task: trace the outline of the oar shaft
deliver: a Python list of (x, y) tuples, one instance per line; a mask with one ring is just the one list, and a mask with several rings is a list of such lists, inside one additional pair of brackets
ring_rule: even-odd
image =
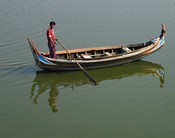
[(69, 55), (78, 65), (81, 69), (83, 69), (81, 65), (75, 60), (69, 52), (60, 42), (60, 41), (57, 40), (57, 41), (64, 49)]
[(75, 59), (69, 52), (61, 43), (61, 42), (57, 40), (57, 41), (63, 48), (68, 54), (71, 58), (71, 60), (72, 58), (84, 73), (85, 75), (93, 85), (97, 85), (97, 83), (90, 75), (77, 61)]

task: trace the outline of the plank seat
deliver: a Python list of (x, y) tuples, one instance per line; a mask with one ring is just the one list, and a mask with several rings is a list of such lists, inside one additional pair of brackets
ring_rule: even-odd
[(132, 50), (131, 50), (127, 47), (123, 47), (122, 49), (123, 51), (129, 53), (127, 52), (132, 52)]

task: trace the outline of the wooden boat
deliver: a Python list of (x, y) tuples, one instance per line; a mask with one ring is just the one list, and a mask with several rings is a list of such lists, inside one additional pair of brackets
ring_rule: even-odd
[(138, 60), (144, 57), (149, 55), (158, 50), (164, 45), (165, 41), (165, 35), (166, 37), (165, 29), (166, 28), (162, 29), (160, 36), (145, 43), (132, 44), (126, 45), (103, 46), (102, 47), (86, 48), (76, 49), (68, 50), (68, 51), (72, 56), (75, 60), (73, 60), (70, 56), (65, 50), (59, 51), (56, 52), (58, 56), (58, 58), (57, 59), (49, 58), (50, 53), (48, 52), (40, 52), (37, 48), (33, 41), (29, 38), (28, 39), (29, 45), (33, 54), (36, 63), (41, 69), (49, 71), (65, 71), (80, 70), (80, 68), (77, 64), (76, 62), (77, 62), (85, 69), (91, 69), (107, 67), (119, 65), (124, 64)]

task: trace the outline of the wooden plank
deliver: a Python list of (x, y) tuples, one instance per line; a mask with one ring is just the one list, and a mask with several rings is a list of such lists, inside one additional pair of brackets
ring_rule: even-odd
[[(86, 48), (72, 49), (67, 51), (70, 53), (82, 53), (80, 52), (84, 53), (89, 51), (93, 51), (108, 50), (119, 49), (123, 47), (124, 46), (113, 45), (115, 46), (106, 46), (98, 47)], [(59, 50), (61, 51), (56, 51), (56, 54), (66, 54), (68, 53), (64, 50)], [(50, 52), (42, 52), (42, 54), (46, 56), (50, 54)]]
[[(75, 49), (67, 50), (71, 53), (78, 53), (92, 51), (108, 50), (113, 49), (118, 49), (123, 47), (121, 46), (102, 46), (104, 47), (99, 47), (87, 48)], [(63, 50), (55, 52), (58, 54), (64, 54), (67, 52)]]

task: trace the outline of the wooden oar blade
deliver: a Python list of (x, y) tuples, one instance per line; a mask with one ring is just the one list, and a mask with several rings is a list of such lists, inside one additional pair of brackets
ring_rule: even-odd
[(97, 86), (98, 84), (97, 83), (90, 75), (87, 71), (83, 69), (83, 72), (88, 79), (91, 83), (93, 86)]

